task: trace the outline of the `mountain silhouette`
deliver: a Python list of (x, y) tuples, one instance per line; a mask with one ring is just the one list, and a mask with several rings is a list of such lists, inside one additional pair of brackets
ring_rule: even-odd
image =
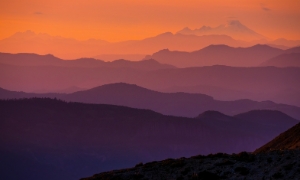
[(101, 40), (92, 39), (84, 41), (80, 41), (73, 39), (59, 37), (46, 34), (38, 34), (31, 31), (19, 32), (7, 38), (0, 41), (0, 51), (8, 53), (21, 53), (52, 54), (60, 58), (67, 59), (76, 59), (84, 57), (101, 57), (101, 54), (110, 54), (111, 57), (119, 57), (119, 59), (124, 59), (133, 54), (150, 54), (158, 51), (162, 49), (167, 48), (174, 50), (189, 51), (193, 51), (207, 46), (213, 44), (225, 44), (236, 47), (243, 46), (241, 47), (253, 45), (250, 43), (237, 40), (225, 35), (211, 35), (199, 36), (191, 35), (173, 34), (169, 32), (160, 34), (156, 36), (150, 37), (140, 40), (131, 40), (111, 43)]
[(285, 50), (284, 53), (285, 54), (296, 53), (300, 53), (300, 46), (295, 46), (297, 47), (290, 48)]
[(245, 152), (241, 152), (237, 154), (229, 154), (223, 153), (211, 154), (206, 156), (200, 155), (196, 155), (188, 158), (184, 157), (178, 158), (176, 159), (170, 158), (159, 161), (155, 161), (143, 163), (139, 163), (134, 166), (127, 168), (103, 172), (95, 174), (89, 177), (82, 178), (79, 180), (98, 180), (117, 179), (121, 180), (144, 179), (198, 179), (202, 180), (241, 179), (249, 178), (250, 179), (299, 179), (300, 177), (298, 169), (300, 159), (299, 150), (286, 150), (284, 151), (278, 150), (269, 152), (256, 154)]
[(218, 65), (237, 66), (243, 66), (241, 67), (250, 66), (256, 66), (271, 58), (272, 58), (281, 54), (285, 51), (280, 49), (275, 48), (265, 45), (256, 45), (251, 47), (243, 48), (238, 48), (230, 47), (226, 45), (211, 45), (209, 46), (194, 52), (189, 52), (171, 51), (167, 49), (162, 50), (155, 53), (150, 56), (148, 56), (144, 59), (152, 58), (162, 63), (172, 64), (178, 67), (204, 66)]
[(276, 150), (299, 149), (300, 147), (300, 123), (297, 124), (286, 131), (282, 133), (275, 138), (271, 141), (256, 150), (255, 149), (255, 153), (258, 153), (272, 151)]
[(288, 123), (292, 124), (295, 122), (293, 118), (291, 118), (285, 114), (279, 111), (273, 110), (267, 110), (269, 111), (263, 110), (254, 110), (252, 111), (251, 111), (234, 116), (235, 117), (239, 119), (242, 119), (243, 121), (259, 123), (264, 124), (270, 126), (274, 125), (279, 126), (281, 126), (280, 122), (281, 124), (282, 119), (285, 119), (284, 123)]
[(122, 54), (129, 53), (136, 53), (136, 52), (144, 54), (150, 54), (166, 48), (173, 50), (189, 51), (193, 51), (198, 49), (203, 48), (212, 44), (227, 44), (234, 47), (240, 47), (249, 46), (248, 42), (241, 41), (232, 39), (230, 36), (222, 35), (208, 35), (202, 36), (190, 35), (174, 34), (170, 32), (166, 32), (153, 37), (146, 38), (138, 41), (137, 40), (133, 41), (133, 40), (129, 41), (119, 42), (114, 44), (111, 49), (107, 49), (107, 51), (116, 52), (121, 52)]
[[(128, 167), (138, 163), (168, 158), (176, 158), (198, 154), (206, 154), (220, 152), (230, 153), (244, 151), (251, 151), (269, 141), (266, 137), (271, 133), (279, 133), (286, 130), (282, 125), (280, 130), (254, 121), (258, 130), (252, 131), (248, 122), (231, 117), (237, 121), (228, 121), (220, 119), (223, 115), (215, 117), (215, 113), (204, 113), (206, 118), (188, 118), (167, 116), (148, 110), (136, 109), (120, 106), (97, 104), (86, 104), (70, 102), (65, 102), (53, 99), (41, 98), (32, 99), (10, 100), (0, 100), (1, 124), (0, 128), (1, 136), (0, 140), (1, 152), (1, 164), (4, 168), (0, 176), (3, 179), (13, 178), (18, 179), (22, 178), (49, 179), (76, 179), (87, 176), (96, 172)], [(281, 125), (285, 122), (286, 118), (282, 118)], [(221, 125), (227, 124), (226, 129)], [(241, 127), (238, 122), (243, 123)], [(62, 175), (57, 178), (57, 174)], [(210, 114), (214, 117), (209, 118)], [(299, 121), (295, 120), (295, 124)]]
[(282, 54), (273, 58), (272, 58), (261, 64), (261, 66), (267, 66), (284, 67), (300, 67), (300, 53), (292, 53), (288, 54)]
[(131, 61), (122, 59), (109, 62), (105, 62), (101, 60), (90, 58), (84, 58), (72, 60), (64, 60), (56, 57), (52, 55), (43, 55), (23, 53), (15, 54), (4, 53), (0, 53), (0, 63), (21, 66), (54, 66), (69, 67), (92, 68), (97, 68), (101, 67), (110, 68), (131, 68), (145, 70), (152, 70), (168, 68), (174, 68), (174, 66), (165, 64), (161, 64), (154, 60), (153, 59), (140, 61)]
[(204, 118), (213, 119), (211, 118), (215, 119), (226, 120), (227, 118), (227, 121), (232, 121), (233, 118), (217, 111), (209, 110), (210, 111), (206, 111), (198, 115), (196, 118), (201, 119), (206, 119)]
[[(178, 33), (174, 34), (169, 32), (163, 33), (156, 36), (150, 37), (140, 40), (132, 40), (117, 42), (109, 42), (102, 40), (92, 39), (81, 41), (69, 38), (65, 38), (58, 36), (53, 36), (43, 33), (37, 33), (30, 31), (18, 32), (7, 38), (0, 40), (0, 52), (13, 53), (25, 53), (48, 54), (52, 54), (63, 59), (77, 59), (85, 57), (91, 58), (92, 57), (96, 57), (105, 60), (117, 60), (113, 58), (119, 59), (140, 60), (140, 56), (137, 54), (151, 54), (162, 49), (169, 49), (173, 51), (195, 51), (213, 44), (225, 44), (234, 47), (248, 47), (257, 44), (268, 44), (275, 47), (283, 47), (283, 48), (299, 46), (300, 45), (299, 41), (293, 41), (280, 39), (275, 41), (269, 41), (265, 39), (261, 39), (260, 36), (242, 27), (243, 25), (236, 21), (233, 21), (224, 26), (219, 26), (219, 30), (224, 32), (223, 30), (227, 31), (233, 36), (225, 35), (227, 33), (219, 33), (199, 36), (197, 35), (186, 35)], [(234, 35), (238, 35), (241, 34), (249, 34), (251, 39), (254, 38), (259, 40), (249, 42), (233, 39)]]
[(143, 59), (146, 55), (147, 54), (100, 54), (92, 58), (99, 59), (106, 61), (112, 61), (120, 59), (127, 59), (133, 61), (139, 61)]
[[(89, 89), (101, 85), (121, 82), (138, 85), (150, 89), (161, 91), (175, 91), (199, 93), (206, 94), (217, 99), (226, 100), (250, 99), (258, 101), (263, 101), (270, 100), (275, 102), (299, 106), (299, 98), (300, 85), (299, 81), (300, 77), (300, 72), (298, 67), (277, 68), (278, 67), (240, 67), (214, 66), (183, 68), (165, 68), (166, 66), (155, 63), (155, 61), (147, 61), (127, 63), (123, 61), (116, 61), (117, 66), (112, 63), (104, 63), (106, 66), (91, 68), (56, 66), (21, 66), (4, 64), (0, 63), (0, 87), (11, 90), (29, 92), (54, 92), (74, 86), (85, 89)], [(148, 70), (152, 67), (147, 62), (157, 64), (156, 68), (160, 67), (166, 69)], [(174, 87), (181, 87), (174, 90), (171, 89)], [(125, 64), (131, 64), (130, 66)]]
[(232, 37), (235, 39), (243, 40), (248, 41), (252, 41), (256, 40), (267, 39), (267, 38), (260, 34), (250, 29), (241, 23), (237, 20), (229, 20), (226, 25), (221, 25), (214, 28), (213, 28), (209, 26), (202, 26), (201, 28), (192, 30), (187, 27), (177, 32), (177, 33), (181, 34), (190, 35), (196, 35), (200, 36), (204, 35), (221, 34), (227, 35)]
[(97, 50), (102, 47), (110, 44), (103, 40), (97, 40), (91, 39), (84, 41), (80, 41), (73, 39), (69, 38), (65, 38), (58, 36), (52, 36), (48, 34), (44, 33), (36, 33), (29, 30), (24, 32), (18, 32), (7, 38), (0, 40), (0, 51), (10, 53), (25, 53), (48, 54), (53, 54), (56, 56), (63, 58), (70, 59), (86, 57), (92, 57), (97, 55)]
[(119, 83), (109, 84), (97, 87), (87, 90), (80, 91), (69, 94), (59, 94), (51, 93), (45, 94), (21, 93), (4, 90), (0, 91), (0, 98), (3, 99), (38, 97), (46, 97), (63, 99), (67, 101), (100, 104), (108, 104), (125, 106), (135, 108), (149, 109), (167, 115), (190, 117), (195, 117), (199, 115), (199, 113), (211, 110), (218, 111), (229, 115), (233, 115), (257, 109), (267, 109), (278, 110), (298, 119), (300, 119), (300, 109), (299, 107), (273, 103), (274, 102), (260, 102), (248, 100), (224, 101), (216, 100), (209, 96), (201, 94), (181, 93), (164, 93), (147, 89), (133, 84)]

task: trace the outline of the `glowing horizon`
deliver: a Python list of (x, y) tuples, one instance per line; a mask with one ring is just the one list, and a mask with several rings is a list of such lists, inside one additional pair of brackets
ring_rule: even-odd
[(46, 33), (53, 36), (59, 36), (81, 40), (94, 39), (100, 39), (112, 42), (128, 40), (138, 40), (155, 36), (164, 32), (170, 32), (174, 33), (185, 27), (193, 29), (199, 28), (205, 25), (213, 27), (223, 24), (232, 19), (237, 20), (256, 32), (272, 39), (283, 38), (294, 40), (300, 39), (300, 23), (298, 23), (300, 16), (300, 3), (294, 0), (289, 0), (284, 2), (267, 0), (262, 1), (254, 0), (246, 3), (236, 0), (230, 0), (225, 2), (220, 0), (204, 1), (190, 0), (184, 3), (178, 0), (152, 1), (114, 0), (107, 2), (102, 2), (95, 0), (86, 1), (80, 0), (71, 1), (65, 0), (55, 0), (51, 1), (41, 0), (10, 0), (10, 1), (0, 1), (0, 39), (6, 38), (17, 32), (23, 32), (29, 30), (39, 33)]

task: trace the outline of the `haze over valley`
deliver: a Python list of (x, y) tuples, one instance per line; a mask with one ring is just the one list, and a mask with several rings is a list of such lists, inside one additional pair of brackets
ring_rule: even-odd
[(179, 180), (202, 179), (299, 179), (300, 63), (300, 8), (298, 2), (291, 0), (282, 2), (254, 0), (250, 2), (212, 0), (196, 1), (130, 1), (114, 0), (110, 1), (26, 0), (18, 3), (13, 0), (0, 2), (0, 108), (0, 179), (11, 180), (61, 180), (154, 179), (174, 179)]

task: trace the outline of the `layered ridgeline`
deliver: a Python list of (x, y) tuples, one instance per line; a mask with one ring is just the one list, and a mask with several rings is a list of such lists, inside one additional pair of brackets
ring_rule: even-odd
[[(284, 62), (284, 58), (290, 66), (296, 65), (296, 67), (300, 67), (295, 63), (295, 57), (291, 58), (289, 54), (294, 53), (300, 53), (300, 47), (292, 48), (284, 50), (266, 45), (257, 45), (250, 47), (232, 47), (225, 45), (211, 45), (196, 51), (191, 52), (175, 51), (171, 51), (167, 49), (161, 50), (151, 55), (146, 56), (144, 59), (154, 59), (160, 62), (174, 65), (178, 67), (204, 66), (221, 65), (243, 67), (252, 67), (261, 65), (264, 66), (272, 65), (272, 63), (268, 64), (264, 64), (264, 62), (269, 61), (280, 61), (278, 60), (269, 60), (280, 55), (283, 55), (279, 58)], [(277, 66), (281, 64), (274, 63), (273, 66)], [(282, 65), (278, 67), (287, 67)]]
[[(180, 67), (203, 66), (221, 65), (246, 67), (251, 66), (257, 66), (261, 64), (267, 66), (273, 64), (263, 64), (268, 61), (274, 61), (274, 66), (285, 67), (284, 64), (280, 65), (278, 61), (284, 61), (285, 58), (290, 67), (296, 62), (296, 54), (300, 52), (300, 47), (296, 47), (284, 50), (266, 45), (257, 45), (249, 47), (232, 47), (220, 44), (221, 45), (210, 45), (202, 49), (192, 52), (176, 51), (172, 51), (165, 49), (157, 52), (144, 58), (146, 60), (153, 60), (151, 61), (116, 61), (117, 59), (125, 59), (121, 57), (115, 59), (111, 62), (106, 62), (91, 58), (84, 58), (69, 60), (64, 60), (49, 54), (47, 55), (41, 55), (25, 53), (12, 54), (8, 53), (0, 53), (0, 63), (24, 66), (41, 66), (50, 65), (54, 66), (75, 67), (128, 67), (145, 69), (146, 65), (150, 66), (145, 70), (161, 69), (171, 67), (160, 65), (152, 59), (154, 59), (162, 63), (171, 64)], [(271, 58), (277, 58), (274, 60)]]
[(210, 110), (215, 110), (230, 115), (234, 115), (248, 111), (260, 109), (277, 110), (283, 112), (296, 119), (300, 119), (300, 108), (296, 106), (292, 106), (283, 104), (279, 104), (269, 101), (260, 102), (249, 100), (224, 101), (216, 100), (212, 97), (203, 94), (183, 93), (164, 93), (147, 89), (136, 85), (123, 83), (116, 83), (114, 84), (109, 84), (97, 87), (87, 90), (80, 91), (68, 94), (57, 94), (53, 93), (43, 94), (28, 93), (11, 91), (0, 89), (0, 99), (30, 98), (31, 97), (44, 97), (57, 98), (68, 101), (98, 104), (108, 104), (125, 106), (135, 108), (149, 109), (166, 115), (170, 115), (188, 117), (195, 117), (200, 113)]
[(265, 145), (258, 149), (253, 153), (242, 152), (238, 154), (234, 154), (230, 155), (221, 153), (205, 156), (200, 155), (189, 158), (169, 159), (161, 161), (156, 161), (145, 163), (138, 163), (135, 167), (96, 174), (88, 178), (83, 178), (80, 180), (93, 180), (116, 179), (124, 180), (135, 179), (178, 179), (182, 180), (195, 179), (212, 179), (216, 180), (223, 179), (293, 179), (300, 179), (299, 169), (300, 163), (300, 123), (287, 130)]
[[(270, 100), (274, 102), (300, 106), (300, 85), (299, 81), (300, 77), (300, 72), (299, 67), (275, 68), (277, 67), (253, 67), (249, 68), (243, 67), (214, 66), (186, 68), (173, 68), (169, 66), (159, 64), (151, 70), (145, 70), (149, 69), (151, 62), (156, 63), (153, 61), (146, 61), (137, 63), (129, 62), (130, 66), (125, 65), (119, 66), (105, 66), (92, 68), (90, 67), (71, 67), (52, 65), (30, 66), (31, 65), (22, 66), (7, 64), (0, 64), (0, 87), (7, 89), (18, 91), (33, 92), (55, 92), (74, 87), (78, 87), (84, 89), (89, 89), (100, 85), (121, 82), (139, 85), (151, 89), (167, 92), (189, 92), (206, 94), (220, 100), (228, 100), (249, 99), (261, 101)], [(139, 68), (139, 64), (145, 68)], [(106, 64), (115, 64), (113, 63), (103, 63)]]
[(150, 54), (165, 48), (169, 48), (173, 50), (192, 51), (205, 47), (211, 44), (225, 44), (236, 47), (243, 47), (253, 45), (255, 44), (239, 40), (236, 40), (226, 35), (210, 35), (200, 36), (192, 35), (174, 34), (170, 32), (166, 32), (158, 35), (140, 40), (131, 40), (111, 43), (106, 41), (93, 39), (82, 41), (60, 37), (54, 37), (47, 34), (36, 33), (31, 31), (27, 31), (25, 32), (19, 32), (5, 39), (0, 40), (0, 52), (17, 53), (21, 52), (43, 54), (53, 54), (61, 58), (68, 59), (74, 59), (84, 57), (94, 57), (98, 56), (103, 57), (107, 54), (117, 57), (121, 54), (125, 55), (123, 58), (131, 54)]
[(132, 61), (121, 59), (110, 62), (106, 62), (98, 59), (90, 58), (83, 58), (71, 60), (66, 60), (58, 58), (50, 54), (44, 55), (33, 54), (25, 53), (12, 54), (8, 53), (0, 53), (0, 63), (3, 64), (13, 65), (20, 66), (51, 66), (64, 67), (97, 68), (128, 68), (144, 70), (155, 70), (162, 69), (175, 68), (174, 66), (165, 64), (161, 64), (154, 60), (153, 59), (140, 61)]
[(186, 28), (175, 33), (167, 32), (140, 40), (131, 40), (119, 42), (108, 42), (103, 40), (93, 39), (82, 41), (74, 39), (57, 36), (52, 36), (45, 33), (37, 33), (30, 31), (18, 32), (7, 38), (0, 40), (0, 52), (17, 53), (22, 52), (44, 54), (53, 54), (61, 58), (70, 59), (74, 59), (84, 57), (100, 57), (107, 61), (108, 59), (113, 60), (112, 58), (128, 58), (131, 60), (141, 60), (143, 55), (152, 53), (167, 48), (173, 51), (195, 51), (201, 48), (214, 44), (225, 44), (234, 47), (248, 47), (257, 44), (268, 44), (275, 47), (286, 48), (298, 46), (300, 45), (300, 40), (289, 40), (281, 38), (273, 41), (254, 31), (244, 25), (240, 22), (235, 20), (236, 21), (230, 21), (225, 25), (221, 25), (215, 28), (206, 26), (193, 30)]
[[(191, 156), (195, 154), (205, 154), (221, 152), (228, 153), (236, 153), (242, 151), (252, 151), (269, 141), (277, 135), (300, 122), (288, 116), (276, 111), (254, 111), (232, 117), (213, 111), (206, 112), (195, 118), (188, 118), (167, 116), (148, 110), (135, 109), (121, 106), (74, 103), (69, 103), (57, 100), (33, 98), (35, 99), (9, 100), (0, 100), (1, 124), (0, 128), (1, 162), (1, 179), (65, 179), (77, 179), (99, 172), (133, 166), (139, 162), (146, 162), (170, 158), (178, 158), (184, 156)], [(253, 121), (248, 119), (254, 117)]]

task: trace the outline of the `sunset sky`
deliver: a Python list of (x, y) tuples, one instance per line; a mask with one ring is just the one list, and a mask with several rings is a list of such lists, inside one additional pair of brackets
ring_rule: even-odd
[(221, 24), (225, 24), (229, 20), (238, 20), (248, 27), (272, 39), (283, 37), (289, 39), (300, 39), (300, 1), (298, 0), (235, 0), (188, 0), (184, 1), (180, 0), (114, 0), (107, 1), (99, 0), (11, 0), (2, 0), (0, 3), (0, 39), (6, 38), (17, 32), (31, 30), (40, 33), (44, 33), (82, 40), (91, 38), (107, 40), (112, 42), (133, 39), (141, 39), (169, 31), (174, 33), (184, 27), (199, 28), (204, 25), (215, 27)]

